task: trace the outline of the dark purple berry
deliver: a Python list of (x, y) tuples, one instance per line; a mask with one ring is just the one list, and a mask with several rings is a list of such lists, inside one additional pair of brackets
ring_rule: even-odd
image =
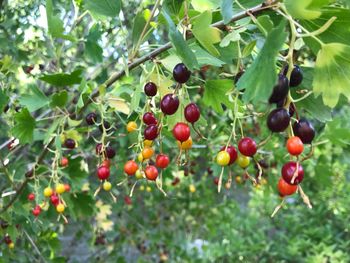
[(179, 106), (179, 100), (177, 96), (172, 94), (167, 94), (162, 98), (160, 107), (161, 107), (162, 112), (167, 115), (173, 115), (177, 110)]
[(152, 97), (156, 95), (157, 93), (157, 88), (156, 84), (152, 82), (147, 82), (149, 83), (146, 83), (144, 87), (144, 91), (146, 95)]
[(99, 127), (99, 129), (102, 133), (103, 131), (103, 127), (104, 127), (107, 132), (109, 130), (111, 126), (109, 122), (105, 121), (103, 121), (103, 126), (102, 128), (102, 123)]
[(75, 141), (73, 139), (67, 138), (69, 139), (66, 139), (64, 144), (66, 148), (70, 149), (74, 149), (76, 145)]
[(245, 72), (243, 69), (242, 71), (240, 71), (235, 75), (234, 79), (234, 83), (236, 84)]
[(107, 146), (105, 150), (106, 155), (108, 159), (112, 159), (116, 154), (115, 150), (110, 146)]
[(86, 123), (89, 125), (93, 125), (95, 124), (97, 120), (97, 116), (96, 113), (92, 112), (90, 113), (86, 116)]
[(275, 109), (269, 113), (267, 120), (267, 125), (269, 129), (273, 132), (281, 132), (283, 131), (289, 126), (290, 118), (289, 112), (285, 109), (283, 108), (277, 108), (279, 109)]
[(194, 103), (190, 103), (185, 107), (184, 114), (187, 121), (193, 124), (194, 123), (198, 121), (200, 117), (200, 112), (198, 106)]
[(182, 84), (187, 82), (191, 75), (191, 73), (188, 69), (183, 63), (180, 63), (176, 65), (173, 70), (173, 77), (175, 80), (177, 82)]
[[(289, 82), (290, 87), (295, 87), (301, 84), (301, 83), (303, 79), (303, 74), (301, 69), (298, 65), (294, 65), (294, 67), (291, 73), (290, 80), (290, 84)], [(286, 66), (284, 70), (283, 74), (286, 75), (288, 71), (288, 66)]]
[(158, 134), (158, 128), (157, 126), (152, 124), (152, 125), (147, 126), (145, 130), (144, 131), (144, 138), (148, 140), (153, 140), (157, 138)]
[(157, 124), (157, 120), (153, 113), (151, 112), (146, 112), (143, 116), (143, 121), (146, 125), (150, 125), (154, 124), (155, 125)]
[(294, 135), (299, 137), (304, 144), (310, 144), (313, 140), (315, 136), (315, 130), (313, 126), (308, 120), (304, 119), (300, 119), (299, 122), (295, 122), (293, 125), (293, 129)]
[(283, 165), (281, 172), (284, 180), (284, 181), (292, 185), (296, 185), (302, 182), (302, 181), (304, 177), (304, 171), (302, 166), (299, 162), (298, 167), (298, 174), (295, 178), (293, 183), (292, 184), (292, 179), (294, 175), (295, 171), (296, 173), (297, 163), (295, 162), (289, 162)]
[(277, 85), (274, 86), (273, 91), (269, 99), (269, 103), (276, 103), (284, 99), (287, 95), (289, 91), (289, 89), (288, 80), (286, 76), (282, 74), (279, 74), (278, 77), (278, 81)]

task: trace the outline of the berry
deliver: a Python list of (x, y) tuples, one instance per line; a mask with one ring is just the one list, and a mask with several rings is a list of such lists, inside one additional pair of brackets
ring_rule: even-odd
[(138, 169), (135, 174), (136, 179), (141, 179), (145, 176), (143, 176), (143, 171), (142, 171), (139, 169)]
[(240, 167), (244, 169), (245, 168), (249, 166), (250, 162), (250, 158), (246, 156), (243, 155), (239, 155), (237, 159), (237, 162)]
[(152, 124), (152, 125), (147, 126), (145, 130), (144, 131), (144, 135), (145, 139), (149, 140), (153, 140), (157, 138), (158, 134), (158, 127), (156, 125)]
[(149, 83), (146, 83), (144, 87), (144, 91), (146, 95), (152, 97), (156, 95), (157, 93), (157, 88), (156, 84), (152, 82), (147, 82)]
[(196, 187), (192, 184), (190, 184), (189, 187), (189, 191), (192, 193), (196, 192)]
[(124, 199), (124, 203), (127, 205), (132, 205), (132, 200), (129, 196), (125, 196)]
[(30, 202), (31, 201), (35, 200), (35, 194), (34, 193), (30, 193), (30, 195), (29, 193), (27, 198)]
[(44, 190), (44, 192), (43, 192), (45, 197), (50, 197), (53, 193), (53, 192), (52, 188), (48, 187), (47, 186)]
[(128, 122), (126, 128), (129, 133), (136, 131), (138, 127), (136, 122), (132, 121), (130, 122)]
[(70, 192), (71, 188), (69, 184), (64, 184), (65, 190), (65, 192)]
[(102, 127), (102, 123), (99, 127), (100, 132), (103, 132), (103, 126), (106, 131), (107, 131), (111, 128), (111, 124), (107, 121), (103, 121), (103, 125)]
[(12, 241), (9, 235), (7, 233), (4, 238), (4, 242), (7, 244), (13, 243), (12, 242)]
[(313, 126), (308, 120), (304, 119), (300, 119), (299, 122), (295, 122), (293, 125), (293, 131), (295, 135), (299, 137), (304, 144), (310, 144), (313, 140), (315, 136), (315, 130)]
[(191, 76), (191, 72), (188, 69), (183, 63), (180, 63), (176, 65), (173, 70), (173, 78), (179, 83), (186, 83), (190, 77)]
[(62, 157), (61, 162), (60, 160), (60, 164), (63, 168), (64, 167), (68, 166), (69, 161), (67, 157)]
[(283, 165), (281, 172), (282, 172), (282, 177), (286, 183), (293, 185), (296, 185), (302, 182), (304, 177), (304, 172), (303, 168), (301, 164), (298, 164), (298, 174), (295, 178), (294, 182), (293, 183), (291, 182), (295, 172), (296, 172), (296, 168), (297, 164), (296, 162), (289, 162)]
[(100, 155), (102, 151), (102, 145), (103, 144), (100, 143), (96, 144), (95, 151), (97, 155)]
[(245, 155), (246, 156), (252, 157), (257, 151), (257, 147), (256, 142), (252, 139), (248, 137), (244, 137), (239, 141), (238, 148), (241, 154)]
[(219, 178), (218, 177), (214, 177), (213, 182), (215, 185), (218, 185), (219, 181)]
[(59, 213), (63, 213), (65, 209), (65, 206), (61, 203), (59, 203), (56, 207), (56, 211)]
[(149, 159), (153, 156), (154, 152), (153, 148), (151, 147), (144, 147), (144, 149), (142, 151), (142, 155), (143, 159)]
[(189, 137), (186, 141), (182, 142), (178, 141), (177, 142), (178, 147), (183, 150), (188, 150), (192, 148), (192, 146), (193, 142), (191, 137)]
[(303, 143), (299, 137), (295, 136), (288, 139), (286, 145), (288, 152), (292, 155), (297, 156), (301, 154), (302, 153), (304, 148)]
[(72, 139), (68, 139), (70, 138), (66, 139), (64, 144), (66, 148), (70, 149), (74, 149), (76, 145), (75, 141)]
[(25, 173), (25, 177), (28, 178), (32, 178), (33, 176), (33, 170), (32, 169), (30, 170)]
[(85, 119), (87, 124), (90, 125), (94, 125), (96, 123), (97, 119), (97, 117), (96, 113), (92, 112), (88, 114)]
[(146, 189), (147, 192), (151, 192), (152, 190), (150, 186), (147, 186)]
[(228, 146), (227, 148), (224, 146), (222, 147), (221, 147), (220, 151), (224, 151), (225, 149), (226, 148), (226, 152), (228, 152), (230, 156), (230, 160), (228, 165), (229, 165), (233, 164), (236, 160), (238, 155), (237, 154), (236, 148), (233, 146)]
[(138, 154), (138, 161), (142, 163), (144, 159), (142, 153), (142, 152)]
[(163, 169), (167, 167), (168, 166), (170, 161), (168, 156), (165, 154), (159, 154), (158, 156), (157, 154), (156, 161), (156, 166)]
[(220, 151), (217, 155), (216, 160), (217, 164), (219, 164), (221, 166), (227, 166), (229, 164), (230, 160), (230, 156), (228, 152), (226, 151)]
[(126, 162), (124, 166), (124, 172), (130, 176), (134, 175), (138, 169), (138, 166), (136, 162), (132, 160), (130, 160)]
[(62, 183), (58, 184), (57, 183), (55, 190), (57, 194), (61, 194), (65, 192), (65, 188), (64, 184), (60, 184)]
[(279, 109), (275, 109), (269, 113), (267, 120), (267, 125), (269, 129), (273, 132), (281, 132), (285, 130), (289, 125), (290, 120), (290, 116), (287, 110), (283, 108), (277, 108)]
[(57, 206), (58, 205), (60, 200), (59, 199), (58, 195), (57, 194), (53, 194), (50, 198), (51, 202), (54, 206)]
[(163, 113), (167, 115), (173, 115), (177, 110), (179, 106), (179, 100), (177, 96), (172, 94), (167, 94), (162, 98), (160, 106)]
[(284, 196), (291, 195), (295, 193), (297, 189), (297, 186), (295, 185), (291, 185), (284, 181), (283, 178), (280, 178), (277, 187), (279, 192), (282, 197)]
[(108, 159), (112, 159), (116, 154), (115, 150), (110, 146), (107, 146), (105, 150), (105, 153)]
[(108, 167), (109, 169), (111, 166), (111, 161), (109, 159), (105, 159), (105, 161), (104, 159), (101, 165), (104, 166)]
[(155, 181), (158, 176), (158, 171), (156, 167), (152, 165), (150, 165), (145, 168), (145, 173), (146, 177), (148, 180)]
[(103, 189), (106, 191), (110, 191), (112, 187), (112, 185), (109, 181), (105, 181), (103, 184)]
[(151, 112), (146, 112), (143, 116), (143, 122), (147, 125), (153, 125), (151, 124), (157, 125), (157, 120), (153, 113)]
[(185, 108), (184, 113), (185, 117), (188, 122), (193, 124), (194, 123), (198, 121), (200, 117), (200, 112), (198, 106), (194, 103), (189, 103)]
[(100, 166), (99, 168), (98, 166), (97, 175), (100, 180), (105, 180), (109, 178), (110, 174), (110, 169), (108, 167), (104, 166)]
[(10, 244), (8, 244), (9, 249), (14, 249), (15, 245), (12, 241)]
[(175, 177), (171, 184), (173, 185), (171, 186), (176, 186), (180, 181), (179, 177)]
[(287, 95), (289, 91), (289, 86), (288, 79), (285, 75), (281, 74), (279, 74), (278, 77), (278, 82), (276, 86), (274, 86), (273, 91), (269, 99), (269, 103), (277, 103), (282, 100), (284, 100)]
[(33, 210), (32, 209), (32, 214), (36, 217), (40, 215), (41, 211), (41, 207), (38, 205), (37, 204)]
[(189, 126), (185, 123), (181, 122), (178, 122), (174, 127), (172, 131), (172, 132), (174, 136), (178, 141), (183, 142), (187, 140), (190, 136), (190, 130)]
[(144, 140), (143, 145), (144, 143), (144, 147), (151, 147), (153, 143), (153, 141), (151, 140)]
[[(303, 74), (301, 69), (298, 65), (294, 65), (294, 67), (291, 73), (290, 80), (290, 81), (289, 85), (292, 87), (296, 87), (296, 86), (300, 85), (303, 79)], [(286, 75), (288, 71), (288, 65), (284, 70), (284, 75)]]

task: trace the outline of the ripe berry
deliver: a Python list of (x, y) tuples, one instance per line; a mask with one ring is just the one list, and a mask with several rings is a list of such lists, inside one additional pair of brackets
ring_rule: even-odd
[(64, 184), (65, 190), (65, 192), (70, 192), (71, 188), (69, 184)]
[(192, 146), (193, 142), (191, 137), (189, 137), (186, 141), (182, 142), (178, 141), (177, 142), (178, 147), (183, 150), (188, 150), (192, 148)]
[(157, 93), (157, 88), (156, 84), (152, 82), (147, 82), (149, 83), (146, 83), (144, 87), (144, 91), (146, 95), (152, 97), (156, 95)]
[(302, 153), (304, 148), (303, 143), (299, 137), (295, 136), (293, 136), (287, 140), (286, 146), (288, 151), (291, 155), (297, 156), (301, 154)]
[(96, 123), (97, 119), (97, 117), (96, 113), (92, 112), (88, 114), (85, 119), (87, 124), (90, 125), (94, 125)]
[(28, 178), (32, 178), (33, 176), (33, 170), (32, 169), (30, 170), (25, 173), (25, 177)]
[(61, 194), (65, 192), (65, 188), (64, 184), (60, 184), (62, 183), (58, 184), (57, 183), (55, 190), (57, 194)]
[(235, 147), (233, 146), (228, 146), (227, 149), (226, 146), (222, 146), (224, 147), (221, 147), (220, 151), (224, 151), (225, 149), (226, 147), (226, 153), (227, 152), (228, 152), (230, 156), (230, 160), (228, 165), (229, 165), (233, 164), (236, 160), (238, 155)]
[[(301, 69), (298, 65), (294, 65), (294, 67), (291, 73), (290, 80), (290, 81), (289, 85), (292, 87), (296, 87), (296, 86), (300, 85), (303, 79), (303, 74)], [(284, 75), (286, 75), (288, 71), (288, 65), (284, 70)]]
[(110, 191), (112, 187), (112, 185), (109, 181), (105, 181), (103, 184), (103, 189), (106, 191)]
[(47, 186), (44, 190), (44, 196), (46, 197), (50, 197), (53, 193), (53, 192), (52, 188), (48, 187)]
[(252, 157), (257, 151), (257, 147), (256, 142), (252, 139), (248, 137), (244, 137), (239, 141), (238, 148), (241, 154), (245, 155), (246, 156)]
[(97, 145), (96, 143), (95, 151), (97, 155), (100, 155), (102, 152), (102, 143), (98, 143)]
[(278, 77), (278, 82), (276, 86), (274, 86), (273, 91), (269, 99), (269, 103), (276, 103), (284, 99), (287, 95), (289, 91), (289, 86), (288, 79), (285, 75), (281, 74), (279, 74)]
[(136, 131), (138, 126), (137, 127), (137, 123), (133, 121), (127, 123), (127, 127), (126, 128), (129, 133)]
[(308, 120), (304, 119), (300, 119), (299, 122), (295, 122), (293, 125), (293, 131), (295, 135), (299, 137), (304, 144), (310, 144), (313, 140), (315, 136), (315, 130), (313, 126)]
[(59, 213), (63, 213), (65, 209), (65, 206), (61, 203), (59, 203), (56, 207), (56, 211)]
[(158, 176), (158, 171), (156, 167), (152, 165), (150, 165), (145, 168), (145, 174), (147, 179), (150, 180), (155, 181)]
[(97, 175), (100, 180), (105, 180), (109, 178), (110, 174), (110, 170), (109, 168), (104, 166), (100, 166), (99, 168), (98, 166)]
[(154, 152), (153, 148), (151, 147), (144, 147), (143, 151), (142, 149), (142, 154), (143, 160), (148, 159), (149, 159), (153, 156)]
[(151, 147), (153, 143), (153, 141), (151, 140), (145, 140), (143, 141), (144, 147)]
[(107, 131), (111, 128), (111, 124), (107, 121), (103, 121), (103, 125), (102, 127), (102, 123), (99, 127), (99, 129), (102, 133), (103, 132), (103, 126), (105, 130)]
[(30, 195), (29, 193), (27, 198), (30, 202), (31, 201), (35, 200), (35, 194), (34, 193), (30, 193)]
[(105, 159), (105, 161), (104, 159), (101, 165), (101, 166), (105, 166), (109, 168), (111, 167), (111, 161), (109, 159)]
[(9, 235), (7, 233), (4, 238), (4, 242), (7, 244), (13, 243), (12, 242), (12, 241)]
[(158, 127), (156, 125), (152, 124), (152, 125), (147, 126), (144, 131), (144, 138), (148, 140), (153, 140), (157, 138), (158, 134)]
[(51, 202), (54, 206), (57, 206), (58, 205), (60, 200), (59, 199), (58, 195), (57, 194), (53, 194), (50, 198)]
[(173, 185), (171, 186), (176, 186), (180, 181), (179, 177), (175, 177), (171, 184)]
[(297, 189), (297, 186), (295, 185), (291, 185), (284, 181), (283, 178), (280, 178), (277, 187), (279, 192), (282, 197), (284, 196), (291, 195), (295, 193)]
[(227, 166), (229, 164), (230, 160), (230, 156), (228, 152), (226, 151), (220, 151), (217, 155), (216, 160), (217, 164), (219, 164), (221, 166)]
[(151, 124), (157, 125), (157, 120), (153, 113), (151, 112), (146, 112), (143, 116), (143, 122), (147, 125), (153, 125)]
[(107, 146), (105, 150), (105, 153), (108, 159), (112, 159), (116, 154), (115, 150), (110, 146)]
[(167, 115), (173, 115), (177, 110), (179, 106), (179, 100), (177, 96), (172, 94), (167, 94), (162, 98), (160, 106), (163, 113)]
[(178, 122), (174, 127), (172, 131), (172, 132), (174, 136), (178, 141), (183, 142), (187, 140), (190, 136), (190, 130), (189, 126), (185, 123), (181, 122)]
[(33, 210), (32, 209), (32, 214), (36, 217), (40, 215), (41, 211), (41, 207), (38, 205), (37, 204)]
[(138, 169), (138, 166), (136, 162), (132, 160), (130, 160), (126, 162), (124, 166), (124, 172), (130, 176), (134, 175)]
[(239, 155), (237, 159), (237, 162), (240, 167), (244, 169), (245, 168), (249, 166), (250, 162), (250, 158), (246, 156), (243, 155)]
[(70, 138), (66, 139), (64, 144), (66, 148), (70, 149), (74, 149), (76, 145), (75, 141), (72, 139), (68, 139)]
[(219, 178), (218, 177), (214, 177), (213, 182), (215, 185), (218, 185), (219, 181)]
[(158, 156), (157, 154), (156, 161), (156, 166), (163, 169), (167, 167), (168, 166), (170, 161), (168, 156), (165, 154), (159, 154)]
[(194, 123), (198, 121), (200, 117), (200, 112), (198, 106), (194, 103), (189, 103), (185, 108), (184, 113), (185, 117), (188, 122), (193, 124)]
[(132, 205), (132, 200), (129, 196), (125, 196), (124, 199), (124, 203), (127, 205)]
[(282, 172), (282, 176), (285, 182), (292, 185), (296, 185), (302, 182), (304, 177), (304, 171), (302, 166), (299, 162), (298, 167), (298, 174), (295, 178), (295, 179), (293, 183), (291, 182), (295, 172), (296, 172), (296, 168), (297, 164), (296, 162), (289, 162), (283, 165), (281, 172)]
[(68, 166), (69, 161), (67, 157), (62, 157), (61, 162), (60, 160), (60, 164), (63, 168), (64, 167)]
[(290, 120), (290, 116), (287, 110), (283, 108), (277, 108), (279, 109), (275, 109), (269, 113), (267, 120), (267, 125), (269, 129), (273, 132), (281, 132), (285, 130), (289, 125)]
[(183, 83), (187, 82), (191, 75), (191, 73), (188, 69), (183, 63), (180, 63), (176, 65), (173, 70), (173, 78), (179, 83)]

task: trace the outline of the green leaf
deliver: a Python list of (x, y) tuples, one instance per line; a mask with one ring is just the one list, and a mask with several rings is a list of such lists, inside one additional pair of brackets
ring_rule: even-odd
[[(138, 13), (135, 17), (133, 25), (132, 34), (132, 38), (133, 46), (135, 47), (140, 40), (141, 35), (143, 30), (146, 25), (148, 18), (149, 20), (150, 14), (150, 10), (147, 9), (143, 11)], [(141, 43), (142, 43), (147, 40), (148, 36), (149, 37), (153, 30), (152, 26), (151, 28), (148, 28), (147, 33), (143, 38)]]
[(207, 10), (211, 10), (215, 9), (220, 6), (220, 1), (216, 0), (192, 0), (191, 3), (195, 10), (202, 12)]
[(168, 12), (168, 14), (176, 16), (178, 15), (181, 9), (182, 5), (184, 1), (185, 0), (164, 0), (163, 4), (163, 8)]
[(27, 107), (30, 112), (36, 111), (37, 110), (47, 105), (49, 101), (49, 100), (43, 92), (35, 85), (30, 85), (29, 88), (32, 92), (32, 94), (26, 94), (22, 95), (19, 99), (20, 104), (23, 106)]
[(132, 114), (139, 106), (141, 98), (141, 92), (142, 88), (139, 86), (137, 87), (136, 87), (133, 93), (131, 98), (130, 109), (130, 114)]
[(68, 95), (67, 91), (62, 91), (58, 93), (56, 93), (52, 96), (50, 105), (52, 108), (57, 107), (61, 108), (65, 107), (68, 100)]
[(226, 64), (225, 62), (213, 56), (207, 52), (197, 45), (191, 45), (191, 48), (193, 52), (194, 52), (199, 64), (199, 66), (211, 65), (216, 67), (220, 67), (225, 64)]
[(208, 80), (205, 85), (204, 95), (203, 100), (204, 104), (213, 108), (216, 112), (221, 113), (223, 113), (222, 104), (229, 106), (232, 104), (229, 100), (227, 93), (228, 92), (234, 88), (234, 85), (232, 80), (227, 79), (225, 80)]
[(2, 113), (9, 100), (9, 97), (8, 97), (3, 89), (0, 89), (0, 112)]
[(241, 37), (238, 31), (237, 30), (233, 30), (233, 31), (226, 35), (222, 40), (220, 44), (220, 47), (227, 47), (231, 42), (235, 42), (240, 40), (241, 38)]
[(277, 55), (285, 40), (287, 35), (284, 30), (285, 26), (285, 22), (283, 20), (279, 25), (279, 26), (272, 30), (267, 37), (264, 45), (257, 57), (252, 64), (243, 75), (240, 79), (237, 84), (239, 90), (245, 89), (244, 93), (243, 98), (246, 102), (251, 100), (255, 102), (259, 101), (267, 101), (277, 80), (276, 63), (276, 59)]
[(322, 94), (324, 104), (332, 108), (335, 107), (338, 101), (341, 94), (345, 95), (350, 100), (350, 56), (349, 58), (350, 50), (350, 46), (339, 43), (330, 43), (328, 44), (324, 44), (318, 53), (316, 61), (314, 78), (313, 83), (313, 90), (316, 96)]
[(200, 15), (195, 19), (192, 32), (195, 37), (206, 50), (210, 53), (215, 56), (219, 56), (220, 54), (216, 48), (215, 48), (214, 44), (219, 42), (221, 41), (220, 30), (211, 26), (212, 18), (212, 14), (210, 11), (206, 11)]
[(75, 127), (81, 124), (83, 120), (74, 120), (70, 118), (68, 118), (68, 126), (71, 127)]
[(70, 74), (63, 73), (53, 74), (47, 74), (40, 78), (40, 80), (44, 81), (52, 85), (59, 86), (70, 86), (76, 84), (80, 84), (82, 80), (81, 73), (82, 75), (82, 69), (79, 69), (74, 71)]
[(274, 25), (270, 17), (271, 16), (265, 15), (261, 15), (263, 16), (259, 16), (257, 19), (258, 24), (257, 24), (259, 28), (262, 32), (266, 32), (268, 33), (273, 29)]
[(254, 40), (252, 41), (247, 45), (245, 47), (242, 52), (242, 57), (244, 58), (250, 55), (254, 49), (256, 45), (257, 41), (258, 40)]
[(289, 14), (294, 18), (299, 19), (305, 19), (310, 20), (315, 19), (321, 16), (322, 12), (321, 7), (329, 3), (331, 1), (327, 0), (285, 0), (285, 5)]
[(85, 0), (85, 8), (91, 12), (100, 15), (114, 17), (118, 16), (121, 8), (121, 1), (119, 0)]
[(33, 138), (33, 135), (36, 123), (34, 118), (29, 113), (28, 109), (24, 108), (20, 112), (15, 114), (14, 117), (15, 121), (15, 125), (12, 129), (12, 132), (15, 137), (19, 139), (20, 143), (23, 144), (32, 142)]
[(100, 28), (98, 24), (95, 24), (90, 28), (86, 43), (85, 44), (85, 48), (84, 52), (88, 60), (92, 62), (93, 63), (97, 63), (102, 62), (103, 58), (103, 51), (101, 47), (98, 43), (101, 37), (102, 31), (101, 33)]
[(221, 0), (221, 14), (223, 18), (224, 23), (227, 24), (228, 24), (233, 16), (233, 0)]
[(79, 98), (77, 104), (77, 108), (81, 109), (84, 105), (84, 101), (83, 97), (86, 93), (87, 89), (87, 84), (85, 79), (84, 78), (78, 88), (78, 90), (80, 93)]
[(313, 117), (321, 122), (326, 122), (332, 120), (332, 118), (331, 109), (323, 104), (322, 100), (320, 96), (316, 98), (312, 95), (311, 95), (306, 98), (296, 103), (298, 109), (303, 109), (313, 116)]
[(181, 34), (177, 29), (175, 25), (168, 14), (164, 9), (163, 11), (163, 15), (165, 18), (167, 22), (169, 29), (169, 38), (171, 42), (175, 48), (177, 53), (181, 58), (183, 62), (188, 68), (192, 70), (193, 69), (198, 68), (198, 62), (194, 54)]

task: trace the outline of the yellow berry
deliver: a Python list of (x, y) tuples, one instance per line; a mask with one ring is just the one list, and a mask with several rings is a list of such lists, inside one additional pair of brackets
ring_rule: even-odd
[(15, 245), (12, 241), (11, 243), (8, 244), (9, 249), (14, 249)]
[(152, 190), (150, 186), (147, 186), (146, 189), (147, 192), (151, 192)]
[(140, 191), (144, 191), (145, 189), (146, 188), (142, 185), (139, 187)]
[(217, 155), (216, 160), (217, 164), (219, 164), (221, 166), (227, 166), (229, 164), (230, 160), (230, 156), (228, 152), (226, 151), (220, 151)]
[(47, 186), (44, 190), (44, 196), (47, 197), (52, 197), (50, 196), (54, 193), (53, 192), (52, 188), (48, 187)]
[(237, 184), (241, 184), (242, 183), (242, 179), (241, 176), (237, 176), (236, 175), (235, 180)]
[(127, 127), (126, 128), (129, 133), (136, 131), (138, 127), (136, 122), (132, 121), (127, 123)]
[(103, 189), (106, 191), (110, 191), (112, 187), (112, 185), (109, 181), (105, 181), (103, 184)]
[(63, 213), (65, 209), (65, 206), (61, 203), (56, 206), (56, 211), (59, 213)]
[(143, 162), (143, 158), (144, 160), (142, 153), (139, 153), (138, 156), (138, 160), (139, 162)]
[(154, 141), (150, 140), (145, 139), (144, 142), (144, 146), (147, 147), (151, 147), (153, 143), (153, 142)]
[(194, 185), (192, 183), (189, 187), (189, 191), (192, 193), (196, 192), (196, 189)]
[(180, 141), (177, 141), (177, 144), (180, 149), (184, 150), (188, 150), (192, 148), (192, 146), (193, 142), (191, 137), (190, 136), (187, 140), (181, 143)]
[(135, 174), (136, 179), (140, 179), (144, 178), (143, 173), (141, 170), (137, 170)]
[(57, 194), (61, 194), (65, 192), (65, 188), (64, 184), (60, 184), (62, 183), (56, 185), (56, 189), (55, 189)]
[(249, 166), (250, 162), (250, 158), (246, 156), (240, 155), (239, 155), (237, 159), (237, 161), (238, 165), (242, 168), (245, 168)]

